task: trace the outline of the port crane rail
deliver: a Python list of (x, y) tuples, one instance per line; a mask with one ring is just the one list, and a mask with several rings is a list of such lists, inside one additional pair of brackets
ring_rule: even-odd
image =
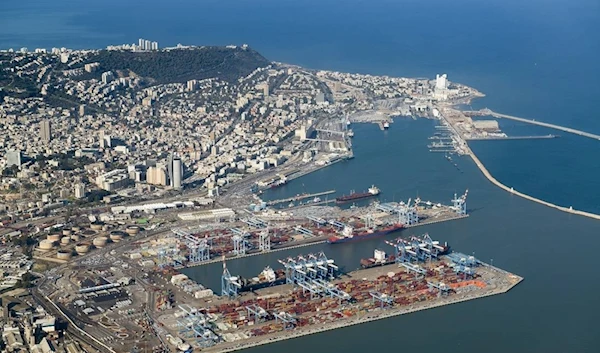
[(210, 260), (210, 247), (206, 239), (200, 239), (196, 238), (186, 231), (179, 228), (175, 228), (171, 230), (174, 234), (178, 236), (180, 240), (184, 243), (189, 250), (188, 261), (190, 264), (194, 264)]
[(451, 200), (453, 203), (452, 209), (457, 213), (460, 215), (465, 215), (467, 214), (467, 210), (466, 201), (468, 193), (468, 189), (467, 189), (464, 194), (459, 197), (458, 198), (456, 193), (454, 194), (454, 198)]
[(297, 323), (297, 321), (293, 316), (288, 313), (284, 312), (279, 312), (281, 313), (275, 313), (273, 314), (275, 318), (276, 322), (282, 322), (284, 325), (284, 329), (291, 329), (295, 327)]
[(223, 262), (223, 273), (221, 279), (221, 287), (222, 289), (221, 294), (224, 298), (226, 296), (230, 298), (234, 298), (238, 296), (238, 293), (242, 286), (238, 277), (236, 276), (232, 276), (226, 266), (225, 260)]
[(191, 338), (196, 340), (201, 347), (206, 348), (213, 346), (220, 341), (220, 337), (211, 330), (206, 316), (196, 309), (187, 304), (183, 304), (178, 306), (183, 314), (183, 316), (177, 320), (177, 326), (180, 327), (180, 334), (185, 335), (194, 334)]
[(256, 324), (267, 320), (269, 316), (269, 314), (265, 309), (261, 307), (256, 304), (255, 304), (250, 305), (245, 307), (247, 309), (248, 317), (250, 320), (253, 316), (254, 318), (254, 323)]
[(374, 304), (377, 299), (380, 303), (380, 307), (382, 308), (385, 306), (392, 306), (393, 304), (393, 298), (389, 295), (374, 291), (370, 291), (369, 294), (372, 298), (372, 304), (373, 302)]
[(442, 282), (438, 283), (436, 283), (428, 281), (427, 283), (430, 290), (436, 289), (440, 291), (437, 293), (441, 296), (442, 295), (446, 295), (452, 290), (451, 287)]

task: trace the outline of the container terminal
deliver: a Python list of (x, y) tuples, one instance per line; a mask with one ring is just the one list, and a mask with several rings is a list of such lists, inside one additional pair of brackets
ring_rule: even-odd
[[(183, 304), (160, 316), (159, 320), (169, 335), (176, 336), (193, 348), (211, 352), (226, 352), (361, 323), (506, 292), (519, 283), (522, 278), (484, 263), (472, 256), (450, 251), (448, 245), (432, 240), (427, 233), (419, 237), (401, 238), (388, 242), (389, 249), (394, 252), (393, 262), (341, 274), (338, 266), (322, 252), (279, 260), (282, 268), (274, 271), (268, 267), (254, 281), (255, 289), (251, 289), (245, 280), (231, 274), (223, 261), (223, 274), (221, 280), (221, 296), (207, 298), (194, 306)], [(273, 274), (278, 271), (283, 278), (279, 279)], [(264, 273), (272, 274), (269, 279)]]
[[(65, 224), (51, 227), (48, 236), (33, 248), (33, 257), (53, 268), (38, 280), (38, 288), (31, 293), (52, 313), (68, 323), (69, 334), (79, 338), (87, 348), (111, 352), (108, 348), (117, 343), (128, 351), (136, 347), (140, 350), (173, 349), (184, 351), (206, 345), (194, 341), (199, 337), (193, 330), (183, 333), (168, 327), (169, 317), (187, 320), (217, 305), (233, 303), (231, 299), (216, 296), (214, 291), (176, 271), (181, 267), (197, 266), (239, 258), (321, 243), (343, 248), (346, 239), (357, 241), (375, 236), (381, 231), (400, 224), (400, 228), (384, 239), (391, 239), (411, 227), (467, 217), (466, 194), (453, 197), (451, 205), (419, 200), (387, 203), (375, 202), (367, 206), (345, 208), (314, 205), (280, 211), (269, 209), (253, 212), (248, 209), (236, 212), (211, 209), (195, 211), (217, 216), (186, 221), (179, 215), (190, 212), (176, 207), (151, 215), (152, 224), (129, 224), (103, 219), (102, 215), (79, 217)], [(260, 296), (270, 297), (265, 310), (284, 305), (277, 300), (308, 296), (327, 303), (331, 301), (330, 297), (315, 298), (318, 293), (297, 293), (298, 288), (315, 289), (318, 284), (297, 283), (297, 279), (290, 282), (290, 266), (293, 262), (316, 261), (335, 271), (328, 272), (327, 282), (345, 286), (337, 288), (354, 297), (354, 292), (343, 282), (351, 276), (370, 279), (362, 286), (371, 285), (378, 280), (367, 272), (340, 274), (333, 262), (322, 254), (309, 255), (301, 259), (283, 259), (284, 264), (265, 269), (254, 277), (228, 276), (233, 302)], [(241, 334), (253, 335), (250, 331), (228, 329), (225, 320), (214, 336), (221, 347)], [(331, 329), (327, 319), (316, 316), (313, 326), (306, 324), (299, 315), (297, 329), (292, 330), (296, 336), (318, 328), (321, 321)], [(279, 311), (277, 320), (254, 326), (266, 332), (275, 329), (265, 328), (272, 324), (277, 328), (297, 312)], [(395, 250), (389, 248), (384, 258), (394, 257), (394, 262), (375, 267), (397, 271)], [(341, 293), (320, 281), (321, 291)], [(246, 343), (268, 337), (257, 332)], [(353, 299), (342, 301), (340, 309), (353, 304)], [(403, 251), (413, 251), (413, 245), (406, 243)], [(180, 218), (175, 227), (168, 218)], [(360, 321), (367, 320), (360, 308)], [(383, 288), (376, 287), (376, 291), (387, 293)], [(180, 306), (187, 308), (189, 314), (185, 314)], [(443, 251), (436, 248), (440, 258)]]
[(160, 269), (199, 266), (221, 261), (221, 257), (232, 258), (251, 256), (286, 249), (322, 243), (338, 244), (385, 236), (405, 229), (427, 224), (463, 218), (468, 216), (466, 204), (467, 192), (460, 196), (455, 195), (450, 206), (422, 201), (418, 198), (413, 202), (411, 198), (407, 202), (375, 203), (368, 206), (345, 209), (330, 207), (314, 206), (296, 210), (292, 213), (279, 213), (280, 217), (260, 217), (252, 215), (237, 222), (221, 223), (207, 229), (200, 229), (196, 226), (173, 228), (169, 236), (137, 242), (135, 248), (129, 255), (151, 262)]

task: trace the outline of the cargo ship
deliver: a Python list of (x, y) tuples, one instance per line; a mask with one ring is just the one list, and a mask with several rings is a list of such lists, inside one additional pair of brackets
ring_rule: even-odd
[(361, 199), (368, 198), (376, 196), (380, 194), (380, 191), (376, 186), (372, 185), (366, 192), (358, 193), (353, 192), (353, 191), (348, 195), (341, 196), (336, 198), (336, 203), (341, 203), (358, 200)]
[(383, 236), (402, 229), (404, 226), (399, 223), (390, 225), (379, 227), (375, 229), (369, 229), (359, 232), (355, 232), (353, 228), (349, 226), (345, 227), (340, 235), (331, 236), (327, 239), (327, 243), (332, 244), (336, 244), (341, 243), (358, 241)]
[(383, 250), (375, 249), (373, 258), (361, 259), (360, 263), (362, 268), (364, 269), (391, 264), (395, 262), (395, 256), (393, 255), (386, 256), (386, 254)]
[[(396, 259), (395, 255), (387, 255), (383, 250), (375, 249), (373, 258), (361, 259), (360, 264), (363, 269), (370, 268), (378, 266), (382, 266), (394, 263)], [(450, 251), (450, 246), (446, 243), (440, 246), (439, 241), (432, 241), (433, 244), (437, 250), (437, 255), (447, 255)], [(424, 243), (419, 243), (420, 248), (426, 248), (428, 244)], [(406, 249), (410, 250), (412, 247), (409, 242), (404, 242), (407, 244)]]
[(275, 271), (270, 266), (266, 266), (259, 276), (251, 279), (247, 279), (240, 277), (241, 286), (239, 290), (241, 292), (253, 291), (264, 288), (279, 285), (285, 283), (285, 273), (283, 270), (279, 269)]

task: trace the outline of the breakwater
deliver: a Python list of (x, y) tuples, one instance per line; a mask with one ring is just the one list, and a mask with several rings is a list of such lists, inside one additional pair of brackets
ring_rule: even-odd
[(531, 201), (565, 212), (599, 220), (600, 220), (600, 215), (589, 212), (573, 209), (573, 206), (566, 207), (557, 205), (534, 197), (524, 193), (518, 191), (511, 187), (509, 187), (500, 182), (492, 176), (492, 175), (483, 164), (470, 148), (468, 152), (471, 157), (477, 166), (486, 178), (491, 182), (502, 189), (510, 193)]

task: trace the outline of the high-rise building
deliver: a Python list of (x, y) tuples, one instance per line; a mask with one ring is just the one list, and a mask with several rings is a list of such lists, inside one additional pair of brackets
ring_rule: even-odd
[(151, 50), (151, 42), (149, 40), (145, 40), (144, 43), (144, 50)]
[(140, 49), (142, 49), (143, 51), (144, 45), (144, 41), (145, 43), (144, 39), (140, 38), (138, 41), (139, 50)]
[(167, 185), (167, 176), (166, 171), (163, 165), (157, 164), (157, 166), (148, 168), (147, 173), (147, 178), (146, 180), (148, 184), (159, 185), (163, 185), (161, 186)]
[(112, 81), (114, 76), (112, 72), (111, 71), (107, 71), (107, 72), (102, 73), (102, 81), (105, 85), (106, 84)]
[(157, 50), (159, 49), (158, 42), (155, 41), (151, 43), (151, 49), (153, 50)]
[(6, 154), (6, 166), (9, 167), (15, 165), (20, 168), (21, 166), (21, 151), (17, 150), (8, 150)]
[(77, 183), (74, 188), (74, 192), (75, 198), (80, 199), (84, 197), (85, 197), (85, 185), (82, 183)]
[(42, 120), (40, 124), (40, 137), (44, 142), (48, 142), (52, 140), (51, 124), (49, 120)]
[(86, 106), (85, 104), (81, 104), (79, 107), (79, 117), (82, 117), (86, 115)]
[(440, 74), (436, 75), (436, 79), (435, 88), (439, 90), (445, 90), (447, 87), (447, 74), (439, 75)]
[(181, 187), (182, 182), (183, 168), (181, 159), (178, 157), (174, 157), (172, 160), (171, 174), (170, 179), (171, 187), (175, 189), (180, 189)]
[(270, 89), (268, 82), (264, 82), (266, 83), (263, 86), (263, 93), (264, 97), (268, 97), (270, 93), (269, 89)]

